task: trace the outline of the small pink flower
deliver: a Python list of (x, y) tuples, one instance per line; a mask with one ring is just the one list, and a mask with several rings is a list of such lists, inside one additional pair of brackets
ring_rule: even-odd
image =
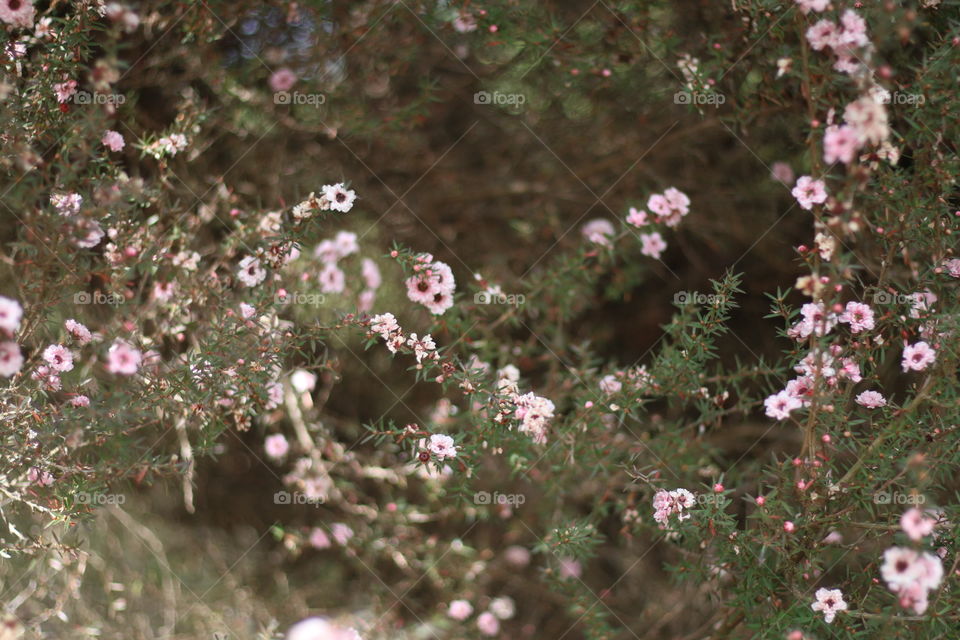
[(471, 615), (473, 611), (473, 607), (468, 601), (462, 599), (451, 601), (447, 613), (449, 617), (459, 621), (463, 621)]
[(580, 562), (572, 558), (560, 558), (560, 578), (579, 578), (582, 573), (582, 566)]
[(77, 395), (70, 399), (70, 404), (74, 407), (89, 407), (90, 401), (88, 397), (84, 395)]
[[(62, 104), (67, 102), (77, 91), (78, 83), (74, 80), (70, 79), (62, 83), (53, 84), (53, 88), (58, 102)], [(7, 4), (10, 0), (0, 0), (3, 4)]]
[(875, 327), (874, 312), (867, 304), (852, 301), (847, 303), (845, 310), (839, 317), (839, 322), (850, 324), (851, 333), (858, 333), (865, 330), (871, 330)]
[(11, 377), (20, 371), (24, 362), (18, 343), (6, 341), (8, 342), (0, 342), (0, 376), (7, 378)]
[(318, 277), (320, 283), (321, 289), (324, 293), (340, 293), (344, 291), (345, 285), (345, 273), (334, 264), (327, 264), (321, 271)]
[(823, 142), (824, 150), (824, 162), (831, 164), (838, 161), (847, 164), (852, 162), (861, 146), (860, 140), (855, 130), (849, 125), (840, 126), (832, 125), (826, 129)]
[(110, 373), (121, 375), (133, 375), (138, 371), (142, 358), (141, 352), (122, 340), (117, 339), (113, 344), (108, 352), (107, 369)]
[(642, 254), (655, 259), (660, 259), (663, 251), (667, 249), (667, 244), (663, 239), (659, 232), (653, 232), (652, 234), (640, 234), (641, 244), (641, 252)]
[(944, 266), (947, 270), (950, 276), (956, 278), (960, 278), (960, 259), (956, 259), (947, 260), (944, 264)]
[(886, 401), (883, 395), (875, 391), (869, 390), (861, 393), (856, 397), (855, 401), (862, 406), (872, 409), (882, 407), (886, 405)]
[(477, 626), (481, 633), (488, 636), (494, 636), (499, 633), (500, 625), (499, 621), (493, 613), (489, 612), (483, 612), (477, 619)]
[(338, 545), (345, 546), (354, 535), (354, 531), (348, 525), (341, 523), (335, 523), (330, 527), (331, 534)]
[(825, 622), (829, 624), (833, 622), (837, 612), (846, 610), (848, 606), (843, 599), (843, 595), (840, 589), (835, 589), (831, 590), (823, 588), (819, 588), (815, 594), (816, 600), (810, 607), (815, 611), (819, 611), (823, 613)]
[(924, 341), (920, 341), (913, 345), (909, 345), (904, 348), (902, 359), (902, 370), (905, 372), (909, 370), (918, 371), (922, 371), (935, 361), (936, 351)]
[(767, 416), (778, 420), (787, 419), (793, 410), (801, 408), (803, 402), (788, 391), (784, 390), (765, 399), (764, 403), (765, 407), (765, 412)]
[(639, 228), (649, 224), (648, 215), (645, 211), (631, 207), (626, 218), (627, 223)]
[(441, 461), (447, 458), (451, 458), (456, 457), (457, 453), (453, 438), (447, 435), (440, 434), (431, 435), (428, 447), (431, 453)]
[(281, 68), (271, 74), (269, 78), (268, 83), (272, 91), (277, 92), (287, 91), (292, 88), (298, 79), (296, 74), (288, 68)]
[(329, 537), (322, 528), (317, 527), (312, 529), (309, 538), (310, 545), (316, 549), (321, 549), (319, 550), (330, 548), (332, 545), (331, 541)]
[(42, 470), (37, 467), (32, 467), (28, 470), (27, 477), (29, 482), (42, 486), (48, 486), (54, 483), (54, 477), (48, 471)]
[(789, 164), (781, 161), (773, 163), (771, 170), (771, 177), (785, 185), (789, 185), (793, 183), (795, 178), (795, 175), (793, 170)]
[(802, 13), (808, 14), (812, 11), (817, 12), (821, 12), (825, 10), (829, 3), (829, 0), (796, 0), (796, 3), (799, 7)]
[(54, 370), (60, 372), (69, 371), (73, 369), (73, 355), (64, 345), (54, 344), (47, 347), (43, 353), (43, 358), (50, 366)]
[(588, 222), (583, 226), (581, 231), (582, 235), (590, 241), (596, 244), (607, 247), (612, 246), (611, 238), (615, 237), (615, 230), (613, 224), (607, 219), (599, 218)]
[(86, 326), (73, 319), (69, 319), (65, 321), (64, 325), (68, 333), (81, 345), (88, 344), (93, 338), (92, 334)]
[(112, 130), (106, 130), (101, 139), (101, 142), (113, 152), (119, 152), (124, 148), (125, 144), (124, 137), (119, 132)]
[(827, 195), (824, 182), (821, 180), (815, 180), (810, 176), (801, 176), (791, 192), (803, 209), (808, 210), (812, 209), (814, 204), (821, 204), (826, 201)]
[(0, 330), (12, 337), (18, 331), (23, 312), (22, 306), (15, 300), (0, 296)]
[(840, 30), (837, 24), (827, 19), (822, 19), (807, 29), (806, 37), (810, 45), (814, 50), (818, 51), (837, 45), (840, 35)]
[(936, 524), (937, 520), (926, 516), (922, 511), (914, 507), (906, 511), (902, 516), (900, 522), (901, 529), (905, 532), (910, 539), (914, 541), (919, 541), (932, 533)]
[(283, 434), (272, 434), (265, 439), (264, 447), (267, 456), (275, 460), (283, 458), (289, 450), (289, 443)]

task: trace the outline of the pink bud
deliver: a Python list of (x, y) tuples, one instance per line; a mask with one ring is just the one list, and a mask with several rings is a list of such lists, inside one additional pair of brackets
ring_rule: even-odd
[(717, 493), (722, 493), (724, 490), (724, 485), (720, 483), (716, 483), (713, 487), (713, 491)]
[(783, 527), (784, 531), (788, 533), (791, 533), (795, 531), (795, 524), (791, 521), (785, 521)]
[(766, 500), (764, 496), (757, 496), (755, 499), (755, 503), (759, 506), (764, 506)]

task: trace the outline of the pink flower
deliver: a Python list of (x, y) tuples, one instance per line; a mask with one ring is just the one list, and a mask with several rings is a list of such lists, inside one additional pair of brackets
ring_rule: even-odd
[(455, 600), (450, 603), (447, 614), (449, 617), (459, 621), (463, 621), (471, 615), (473, 611), (473, 607), (468, 601), (461, 599), (459, 600)]
[(850, 324), (851, 332), (855, 334), (865, 330), (871, 330), (875, 327), (874, 317), (874, 313), (868, 304), (852, 301), (847, 303), (845, 310), (839, 317), (839, 322)]
[(264, 447), (267, 455), (269, 458), (276, 460), (283, 458), (289, 450), (289, 443), (283, 434), (272, 434), (265, 439)]
[(428, 334), (419, 339), (417, 333), (411, 333), (407, 341), (406, 345), (414, 350), (414, 354), (419, 365), (423, 359), (430, 359), (436, 357), (436, 346), (431, 336)]
[(18, 331), (23, 312), (21, 305), (15, 300), (0, 296), (0, 330), (12, 337)]
[(321, 271), (318, 277), (320, 283), (321, 289), (324, 293), (340, 293), (344, 291), (345, 285), (345, 273), (335, 265), (331, 263), (326, 265)]
[(27, 478), (29, 482), (42, 486), (48, 486), (54, 483), (54, 477), (48, 471), (42, 470), (37, 467), (31, 467), (28, 471)]
[(955, 278), (960, 278), (960, 259), (955, 258), (945, 262), (944, 265), (950, 275)]
[(451, 23), (454, 29), (459, 33), (468, 33), (476, 30), (477, 26), (476, 17), (469, 13), (460, 13)]
[(18, 344), (9, 341), (5, 342), (0, 342), (0, 376), (7, 378), (11, 377), (21, 370), (24, 360)]
[(840, 161), (845, 164), (852, 162), (861, 145), (859, 137), (854, 129), (848, 125), (839, 126), (833, 125), (826, 130), (823, 142), (824, 150), (824, 161), (829, 164)]
[(796, 0), (797, 5), (799, 6), (802, 13), (808, 14), (812, 11), (817, 12), (821, 12), (825, 10), (829, 3), (829, 0)]
[(829, 47), (833, 47), (838, 41), (840, 35), (840, 31), (837, 24), (827, 19), (822, 19), (807, 29), (806, 37), (810, 45), (814, 50), (819, 51)]
[(784, 390), (765, 399), (764, 403), (765, 407), (765, 412), (768, 417), (780, 420), (788, 418), (791, 412), (796, 409), (801, 408), (803, 402), (788, 391)]
[(842, 28), (837, 45), (848, 49), (865, 46), (870, 43), (866, 35), (867, 29), (867, 25), (864, 18), (851, 9), (847, 9), (841, 17), (841, 24)]
[(639, 228), (649, 224), (648, 215), (645, 211), (639, 210), (633, 207), (631, 207), (626, 218), (627, 223)]
[(602, 392), (608, 395), (614, 394), (620, 391), (622, 387), (622, 383), (613, 375), (607, 375), (600, 380), (599, 386)]
[(317, 527), (312, 529), (309, 538), (310, 545), (316, 549), (321, 549), (319, 550), (330, 548), (332, 544), (329, 538), (322, 528)]
[(899, 604), (906, 608), (913, 608), (917, 614), (922, 614), (928, 609), (928, 592), (939, 587), (943, 577), (943, 567), (940, 558), (927, 552), (920, 553), (910, 548), (898, 547), (891, 547), (884, 552), (884, 563), (881, 568), (881, 574), (889, 589), (899, 596)]
[(641, 250), (642, 254), (655, 259), (660, 259), (662, 253), (667, 247), (666, 243), (659, 232), (654, 232), (650, 234), (641, 234), (640, 237), (642, 245)]
[(327, 619), (319, 617), (312, 617), (299, 622), (289, 629), (286, 636), (286, 640), (362, 640), (354, 629), (345, 629), (330, 623)]
[(926, 536), (932, 533), (936, 524), (937, 520), (926, 516), (922, 511), (914, 507), (906, 511), (902, 516), (900, 522), (901, 529), (905, 532), (910, 539), (914, 541), (920, 541)]
[(287, 91), (292, 88), (297, 80), (297, 76), (291, 69), (283, 67), (279, 69), (271, 74), (269, 78), (268, 83), (272, 91), (277, 92)]
[(420, 262), (421, 268), (417, 274), (406, 280), (407, 296), (411, 301), (420, 303), (427, 307), (435, 316), (443, 313), (453, 305), (453, 294), (455, 290), (455, 281), (452, 271), (448, 265), (439, 261), (433, 261), (431, 256), (421, 256)]
[(830, 590), (823, 588), (819, 588), (815, 594), (816, 600), (811, 606), (813, 610), (822, 612), (826, 623), (832, 623), (838, 611), (846, 610), (848, 605), (844, 602), (841, 590), (837, 589)]
[(88, 397), (84, 395), (77, 395), (70, 399), (70, 404), (74, 407), (89, 407), (90, 401)]
[(494, 614), (488, 611), (481, 614), (477, 619), (477, 626), (481, 633), (488, 636), (494, 636), (499, 633), (500, 625), (499, 621)]
[(695, 496), (689, 491), (680, 487), (672, 491), (668, 491), (661, 489), (657, 491), (653, 498), (654, 518), (661, 528), (665, 528), (671, 515), (676, 515), (679, 522), (690, 518), (690, 514), (683, 512), (695, 504)]
[(815, 180), (810, 176), (801, 176), (791, 192), (803, 209), (808, 210), (812, 209), (814, 204), (821, 204), (826, 201), (827, 195), (824, 182), (821, 180)]
[(124, 341), (117, 339), (109, 349), (106, 368), (110, 373), (122, 375), (133, 375), (138, 371), (142, 358), (141, 352)]
[(366, 285), (367, 289), (374, 290), (378, 289), (382, 283), (381, 273), (375, 261), (365, 257), (362, 262), (361, 273)]
[(658, 194), (654, 194), (648, 199), (647, 208), (658, 217), (667, 217), (670, 213), (670, 203), (664, 195)]
[(330, 528), (331, 534), (338, 545), (345, 546), (354, 535), (354, 531), (348, 525), (341, 523), (334, 523)]
[(858, 395), (855, 400), (860, 405), (870, 409), (882, 407), (886, 405), (886, 401), (883, 395), (875, 391), (867, 390)]
[(428, 447), (431, 453), (440, 461), (450, 458), (456, 457), (457, 453), (453, 438), (447, 435), (440, 434), (431, 435)]
[(43, 353), (43, 358), (55, 371), (62, 372), (73, 370), (73, 355), (64, 345), (54, 344), (47, 347)]
[(560, 561), (559, 573), (561, 578), (579, 578), (582, 573), (582, 566), (580, 562), (572, 558), (561, 558)]
[(790, 165), (784, 162), (776, 162), (772, 165), (771, 172), (771, 177), (785, 185), (788, 185), (794, 182), (795, 176), (794, 172)]
[(266, 277), (266, 271), (262, 268), (258, 259), (252, 256), (247, 256), (240, 261), (238, 271), (238, 277), (243, 284), (248, 287), (253, 287), (261, 283)]
[(65, 321), (64, 325), (68, 333), (81, 345), (88, 344), (92, 339), (92, 334), (86, 326), (73, 319), (69, 319)]
[(909, 370), (917, 371), (921, 371), (934, 362), (937, 352), (924, 341), (920, 341), (913, 345), (909, 345), (904, 348), (902, 359), (902, 370), (905, 372)]
[(106, 130), (101, 139), (101, 142), (112, 151), (117, 152), (121, 151), (125, 145), (124, 137), (119, 132), (112, 130)]
[(801, 332), (807, 334), (812, 333), (818, 336), (822, 336), (830, 333), (837, 323), (837, 316), (832, 313), (828, 313), (822, 303), (806, 303), (801, 308), (801, 313), (804, 318), (805, 325)]
[[(76, 93), (78, 84), (76, 81), (71, 79), (61, 83), (54, 84), (53, 87), (58, 103), (65, 103)], [(0, 0), (0, 5), (4, 4), (8, 4), (9, 0)]]
[(29, 28), (33, 26), (34, 22), (35, 13), (33, 5), (33, 0), (0, 0), (0, 20), (16, 27)]
[(73, 192), (67, 193), (52, 193), (49, 199), (52, 206), (57, 210), (60, 215), (65, 216), (75, 215), (79, 212), (83, 202), (83, 198), (80, 194)]
[(582, 227), (581, 232), (583, 236), (592, 242), (607, 247), (612, 246), (611, 238), (615, 235), (615, 230), (613, 224), (609, 221), (603, 218), (599, 218), (588, 222)]

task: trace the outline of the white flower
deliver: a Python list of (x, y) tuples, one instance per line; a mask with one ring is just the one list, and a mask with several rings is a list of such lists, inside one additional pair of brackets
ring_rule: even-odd
[(832, 623), (838, 611), (842, 611), (847, 609), (847, 604), (843, 599), (842, 591), (838, 589), (831, 590), (823, 588), (819, 588), (815, 595), (817, 601), (810, 606), (815, 611), (822, 611), (826, 623)]
[(352, 190), (347, 190), (341, 182), (333, 185), (324, 185), (321, 190), (324, 198), (329, 202), (329, 208), (333, 210), (345, 213), (350, 211), (356, 198), (356, 193)]
[(427, 448), (441, 461), (447, 458), (456, 457), (457, 453), (453, 438), (447, 435), (441, 434), (432, 434)]
[(238, 278), (248, 287), (253, 287), (261, 283), (266, 277), (266, 271), (261, 267), (260, 262), (257, 258), (251, 256), (247, 256), (239, 263)]
[(290, 379), (291, 384), (296, 391), (301, 394), (312, 391), (316, 387), (317, 376), (303, 369), (299, 369), (291, 374)]

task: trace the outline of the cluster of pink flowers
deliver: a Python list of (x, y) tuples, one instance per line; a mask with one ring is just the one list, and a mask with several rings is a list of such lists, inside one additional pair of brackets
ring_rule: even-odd
[(653, 214), (652, 216), (645, 211), (631, 207), (626, 218), (627, 223), (643, 231), (640, 235), (642, 254), (658, 260), (668, 246), (660, 232), (653, 229), (652, 225), (661, 224), (671, 228), (677, 226), (684, 216), (688, 215), (689, 211), (690, 199), (686, 194), (676, 188), (672, 187), (667, 189), (661, 194), (654, 194), (649, 197), (646, 208)]
[(440, 261), (435, 261), (431, 254), (421, 254), (416, 257), (414, 267), (415, 274), (406, 280), (407, 296), (411, 301), (420, 303), (427, 307), (432, 314), (441, 315), (453, 305), (453, 296), (456, 286), (452, 271), (448, 265)]
[(437, 352), (435, 343), (429, 334), (419, 337), (417, 333), (411, 333), (409, 337), (404, 334), (395, 317), (392, 313), (383, 313), (372, 317), (370, 323), (370, 330), (382, 338), (391, 353), (396, 353), (401, 348), (405, 346), (411, 349), (417, 361), (419, 368), (424, 360), (434, 360), (439, 357)]
[[(516, 608), (512, 599), (504, 596), (493, 599), (490, 603), (487, 611), (480, 614), (476, 620), (477, 628), (484, 636), (496, 636), (500, 630), (500, 621), (512, 618), (515, 614)], [(475, 610), (468, 600), (459, 599), (451, 602), (448, 607), (447, 615), (454, 620), (463, 621), (470, 617)]]
[(519, 378), (519, 371), (513, 365), (509, 365), (498, 372), (499, 411), (495, 419), (499, 423), (505, 422), (511, 414), (515, 419), (519, 420), (518, 431), (529, 435), (535, 443), (541, 444), (546, 442), (550, 421), (554, 418), (555, 406), (553, 402), (532, 392), (520, 395), (518, 386)]
[(312, 528), (309, 538), (309, 542), (312, 547), (321, 550), (330, 548), (334, 542), (343, 548), (354, 537), (354, 530), (349, 526), (343, 523), (333, 523), (329, 528), (330, 535), (321, 527)]
[(819, 588), (815, 594), (816, 601), (810, 607), (815, 611), (822, 612), (826, 623), (832, 623), (836, 616), (837, 612), (847, 610), (848, 606), (843, 597), (841, 589), (833, 589)]
[(928, 552), (920, 552), (908, 547), (890, 547), (884, 553), (884, 562), (881, 568), (881, 575), (891, 592), (898, 595), (900, 605), (905, 608), (912, 608), (916, 614), (921, 615), (927, 610), (929, 593), (938, 588), (943, 578), (944, 572), (941, 559), (937, 556)]
[(55, 193), (50, 196), (50, 202), (59, 215), (67, 218), (72, 230), (71, 242), (79, 248), (92, 248), (98, 245), (105, 235), (103, 229), (97, 221), (91, 218), (80, 215), (83, 199), (80, 194), (73, 192), (66, 193)]
[(842, 15), (839, 24), (828, 19), (822, 19), (810, 27), (806, 33), (806, 37), (812, 48), (817, 51), (831, 49), (837, 57), (834, 67), (837, 71), (848, 73), (856, 72), (859, 66), (854, 59), (858, 59), (857, 52), (869, 45), (866, 23), (862, 16), (848, 8)]
[(654, 519), (662, 530), (666, 528), (671, 516), (675, 515), (678, 521), (683, 521), (690, 518), (690, 514), (684, 512), (695, 505), (695, 495), (682, 487), (671, 491), (659, 489), (653, 497)]
[(157, 159), (160, 159), (165, 156), (174, 156), (188, 147), (188, 140), (183, 134), (175, 133), (168, 136), (164, 136), (144, 147), (144, 151), (148, 153)]
[(357, 197), (355, 191), (348, 189), (342, 182), (330, 185), (322, 185), (319, 197), (314, 193), (310, 194), (307, 199), (294, 206), (292, 212), (293, 217), (298, 221), (311, 217), (315, 211), (336, 211), (344, 214), (351, 210)]

